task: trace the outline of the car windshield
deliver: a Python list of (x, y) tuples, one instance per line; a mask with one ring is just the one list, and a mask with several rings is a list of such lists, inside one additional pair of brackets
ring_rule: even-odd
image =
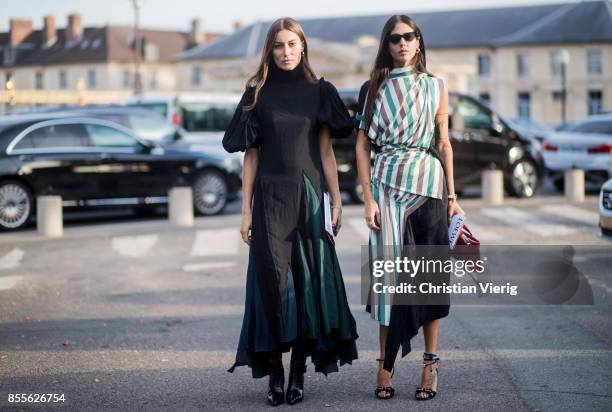
[(236, 108), (236, 104), (218, 104), (194, 103), (189, 103), (182, 107), (182, 127), (189, 132), (198, 132), (225, 131), (229, 124)]
[(612, 135), (612, 119), (608, 120), (594, 120), (582, 122), (571, 126), (566, 129), (567, 131), (574, 132), (586, 133), (601, 134), (607, 134)]
[(165, 118), (167, 117), (168, 108), (166, 103), (165, 103), (159, 102), (161, 103), (131, 103), (126, 105), (129, 107), (134, 107), (141, 108), (149, 110), (153, 110), (161, 115)]

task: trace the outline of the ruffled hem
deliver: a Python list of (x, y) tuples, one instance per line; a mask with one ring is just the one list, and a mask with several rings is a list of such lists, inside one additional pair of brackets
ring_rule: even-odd
[(288, 278), (287, 287), (282, 300), (282, 314), (283, 324), (278, 338), (274, 338), (264, 309), (255, 262), (257, 258), (251, 249), (247, 274), (246, 298), (244, 318), (235, 363), (228, 371), (232, 373), (237, 366), (251, 366), (253, 378), (260, 378), (269, 374), (267, 363), (270, 353), (278, 351), (289, 351), (299, 338), (304, 345), (306, 353), (311, 359), (316, 371), (326, 374), (339, 371), (339, 366), (352, 363), (358, 357), (355, 341), (358, 337), (356, 330), (356, 323), (350, 311), (340, 268), (333, 244), (325, 233), (322, 201), (308, 177), (304, 176), (306, 208), (306, 227), (296, 231), (293, 246), (291, 263), (287, 273)]

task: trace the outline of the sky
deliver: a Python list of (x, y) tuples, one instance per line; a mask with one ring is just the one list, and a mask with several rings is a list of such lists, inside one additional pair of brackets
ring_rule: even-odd
[[(339, 16), (404, 13), (423, 11), (501, 7), (525, 5), (579, 2), (575, 0), (502, 0), (494, 2), (490, 0), (430, 0), (418, 2), (391, 0), (313, 0), (292, 1), (244, 0), (142, 0), (140, 21), (142, 27), (188, 31), (192, 19), (196, 17), (201, 19), (205, 31), (227, 33), (233, 31), (233, 23), (239, 20), (246, 24), (261, 20), (271, 20), (284, 16), (290, 16), (295, 18)], [(66, 26), (68, 13), (77, 13), (81, 15), (81, 22), (85, 27), (100, 26), (107, 24), (132, 25), (134, 20), (132, 0), (0, 0), (0, 31), (4, 32), (8, 31), (10, 18), (32, 19), (34, 29), (40, 29), (45, 15), (50, 14), (55, 16), (56, 27), (61, 28)]]

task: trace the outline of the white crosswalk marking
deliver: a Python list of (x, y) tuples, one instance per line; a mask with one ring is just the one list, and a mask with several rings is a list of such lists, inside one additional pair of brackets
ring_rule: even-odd
[(482, 242), (494, 242), (502, 240), (503, 236), (488, 228), (482, 225), (474, 223), (471, 221), (466, 221), (467, 226), (475, 237)]
[(356, 231), (365, 242), (367, 243), (369, 240), (370, 229), (367, 227), (363, 218), (349, 218), (348, 222), (352, 229)]
[(237, 262), (211, 262), (207, 263), (195, 263), (187, 264), (183, 266), (183, 271), (189, 272), (204, 271), (218, 269), (223, 269), (232, 267), (236, 266)]
[(229, 228), (231, 229), (209, 230), (201, 230), (197, 231), (194, 243), (191, 252), (191, 256), (217, 256), (234, 255), (238, 253), (238, 249), (240, 242), (240, 234), (237, 228)]
[(144, 257), (148, 252), (159, 240), (159, 235), (155, 234), (151, 234), (147, 235), (112, 237), (112, 249), (124, 256), (133, 257)]
[(14, 248), (9, 252), (5, 255), (0, 258), (0, 270), (4, 270), (16, 268), (20, 265), (22, 260), (25, 253), (22, 249)]
[(509, 225), (518, 227), (523, 230), (542, 236), (560, 236), (575, 233), (576, 229), (571, 227), (554, 222), (548, 221), (541, 216), (535, 216), (531, 214), (513, 207), (507, 207), (503, 208), (489, 208), (481, 209), (481, 213), (489, 217), (503, 222)]
[(0, 277), (0, 291), (4, 290), (8, 290), (14, 287), (19, 281), (23, 280), (23, 276), (9, 276), (7, 277)]
[(540, 207), (541, 210), (547, 213), (551, 214), (591, 226), (597, 226), (599, 217), (598, 213), (586, 210), (582, 208), (569, 205), (561, 204), (559, 205), (545, 205)]

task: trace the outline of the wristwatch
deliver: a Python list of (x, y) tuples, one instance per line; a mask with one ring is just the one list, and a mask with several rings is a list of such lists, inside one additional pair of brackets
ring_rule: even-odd
[(449, 201), (451, 200), (455, 200), (456, 202), (457, 198), (457, 194), (455, 193), (448, 195), (447, 197)]

